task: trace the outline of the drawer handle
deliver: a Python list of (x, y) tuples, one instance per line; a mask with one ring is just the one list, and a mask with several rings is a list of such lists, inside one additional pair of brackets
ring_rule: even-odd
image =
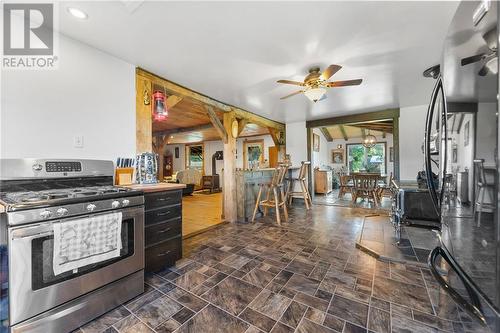
[(165, 212), (163, 212), (157, 213), (157, 216), (165, 216), (169, 214), (171, 212), (169, 211)]
[(165, 201), (168, 199), (166, 198), (158, 198), (155, 200), (160, 201)]
[(171, 253), (171, 252), (169, 249), (168, 251), (161, 253), (157, 255), (158, 257), (165, 256)]
[(171, 227), (169, 227), (160, 231), (159, 232), (159, 233), (163, 233), (167, 232), (171, 230)]

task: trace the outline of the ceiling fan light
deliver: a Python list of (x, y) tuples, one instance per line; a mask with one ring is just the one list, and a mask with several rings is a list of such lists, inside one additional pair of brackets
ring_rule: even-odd
[(316, 87), (318, 88), (313, 88), (307, 89), (304, 93), (311, 101), (316, 102), (321, 99), (326, 92), (326, 89), (322, 87)]

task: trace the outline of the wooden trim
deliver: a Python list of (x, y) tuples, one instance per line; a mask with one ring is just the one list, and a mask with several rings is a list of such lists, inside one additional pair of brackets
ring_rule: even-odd
[(393, 120), (393, 149), (394, 153), (393, 168), (393, 176), (395, 180), (400, 180), (400, 157), (399, 136), (399, 117), (394, 117)]
[[(312, 162), (312, 146), (313, 142), (312, 137), (314, 133), (312, 128), (306, 128), (307, 136), (307, 160), (311, 162)], [(313, 168), (311, 163), (311, 167), (308, 168), (308, 189), (310, 194), (312, 198), (313, 201), (315, 197), (314, 183), (313, 178)]]
[(326, 127), (321, 127), (320, 130), (324, 136), (327, 141), (328, 142), (332, 142), (333, 140), (333, 139), (331, 135)]
[(257, 145), (257, 144), (261, 146), (261, 154), (258, 160), (262, 163), (264, 160), (264, 147), (265, 149), (264, 141), (263, 139), (259, 139), (257, 140), (244, 140), (243, 145), (243, 167), (244, 169), (248, 169), (247, 153), (248, 145), (250, 144), (253, 146)]
[(238, 137), (239, 137), (245, 128), (248, 123), (248, 120), (244, 118), (243, 119), (239, 119), (238, 122)]
[(209, 117), (211, 122), (221, 138), (224, 144), (228, 142), (228, 134), (226, 130), (213, 109), (213, 107), (209, 106), (205, 106), (205, 108)]
[[(190, 89), (168, 80), (137, 66), (136, 71), (136, 75), (140, 76), (149, 80), (154, 83), (162, 86), (170, 92), (178, 95), (181, 97), (186, 97), (191, 98), (203, 104), (214, 107), (224, 112), (233, 112), (237, 118), (243, 118), (248, 119), (249, 122), (265, 127), (272, 127), (281, 130), (285, 130), (285, 124), (263, 117), (251, 112), (235, 106), (220, 101), (203, 94)], [(142, 96), (141, 92), (140, 96)]]
[(448, 102), (447, 105), (447, 113), (476, 113), (478, 110), (478, 103), (460, 102)]
[(326, 127), (335, 125), (359, 123), (365, 122), (385, 120), (389, 120), (394, 118), (399, 117), (400, 112), (399, 108), (394, 109), (390, 109), (378, 111), (356, 114), (329, 118), (307, 121), (305, 127), (310, 128), (326, 126)]

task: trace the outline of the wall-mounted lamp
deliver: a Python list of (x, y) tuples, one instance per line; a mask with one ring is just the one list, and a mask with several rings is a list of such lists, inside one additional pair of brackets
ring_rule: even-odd
[(342, 144), (338, 144), (337, 147), (337, 149), (342, 149), (343, 147), (343, 145)]

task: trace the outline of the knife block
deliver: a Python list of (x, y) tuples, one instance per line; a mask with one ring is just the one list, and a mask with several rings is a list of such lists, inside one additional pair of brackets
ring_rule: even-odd
[(115, 171), (115, 185), (130, 185), (134, 182), (133, 181), (134, 168), (116, 168)]

